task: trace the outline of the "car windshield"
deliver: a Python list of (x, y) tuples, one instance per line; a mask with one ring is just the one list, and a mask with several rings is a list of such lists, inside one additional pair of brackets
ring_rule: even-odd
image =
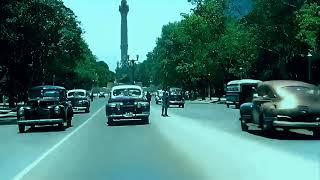
[(142, 94), (141, 90), (133, 88), (129, 88), (125, 89), (117, 89), (113, 91), (113, 96), (123, 96), (138, 97), (142, 95)]
[(58, 98), (60, 95), (60, 91), (58, 90), (51, 90), (47, 89), (45, 90), (41, 89), (43, 90), (30, 90), (29, 93), (29, 97), (30, 99), (43, 98)]
[(286, 93), (289, 93), (295, 95), (319, 95), (319, 89), (306, 87), (304, 86), (285, 86), (278, 90), (278, 92), (284, 96), (286, 96)]
[(74, 96), (75, 97), (79, 96), (80, 97), (84, 97), (85, 96), (85, 92), (77, 91), (73, 92), (69, 92), (68, 95), (69, 97)]

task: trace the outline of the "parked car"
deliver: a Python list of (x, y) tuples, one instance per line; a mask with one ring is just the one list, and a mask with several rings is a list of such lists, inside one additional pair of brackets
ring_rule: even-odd
[(73, 110), (77, 110), (77, 111), (81, 110), (87, 112), (85, 113), (89, 113), (90, 111), (90, 95), (86, 90), (82, 89), (75, 89), (73, 90), (69, 90), (67, 93), (67, 97), (70, 102), (71, 102)]
[(252, 102), (242, 104), (240, 108), (240, 116), (241, 126), (243, 131), (248, 131), (249, 124), (253, 124), (258, 126), (265, 132), (269, 132), (275, 130), (275, 128), (280, 127), (285, 130), (294, 129), (304, 129), (311, 130), (315, 136), (320, 136), (320, 97), (319, 88), (311, 84), (298, 81), (280, 80), (276, 81), (268, 81), (260, 83), (258, 86)]
[(253, 88), (257, 87), (257, 84), (263, 81), (258, 80), (248, 79), (247, 79), (243, 79), (241, 80), (237, 80), (231, 81), (227, 84), (226, 91), (226, 104), (229, 109), (230, 104), (231, 105), (235, 105), (237, 109), (239, 108), (241, 104), (252, 101), (253, 89)]
[(182, 89), (178, 88), (170, 88), (169, 93), (169, 106), (172, 105), (177, 105), (179, 107), (184, 108), (185, 102), (185, 101)]
[(137, 119), (141, 120), (148, 125), (149, 121), (150, 109), (150, 105), (145, 96), (141, 87), (140, 86), (132, 85), (119, 85), (121, 86), (116, 86), (112, 88), (111, 93), (111, 97), (108, 101), (107, 105), (106, 106), (106, 115), (108, 119), (108, 125), (112, 125), (115, 121), (133, 119)]
[(100, 92), (99, 94), (99, 98), (105, 98), (106, 96), (104, 92)]
[(162, 103), (162, 99), (164, 91), (162, 90), (158, 90), (156, 93), (155, 98), (156, 104), (161, 104)]
[(58, 86), (38, 86), (30, 89), (28, 93), (28, 100), (26, 104), (18, 109), (17, 116), (17, 123), (19, 128), (19, 132), (21, 133), (25, 132), (25, 127), (28, 126), (34, 127), (36, 125), (53, 125), (57, 124), (62, 129), (64, 129), (64, 123), (67, 123), (67, 127), (71, 126), (73, 115), (72, 104), (68, 103), (67, 98), (66, 89), (62, 87)]

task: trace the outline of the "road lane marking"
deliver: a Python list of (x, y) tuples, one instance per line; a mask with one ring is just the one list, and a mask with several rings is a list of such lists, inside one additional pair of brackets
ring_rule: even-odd
[(27, 174), (36, 166), (51, 153), (59, 147), (72, 136), (78, 131), (91, 120), (99, 113), (100, 113), (100, 111), (104, 109), (104, 106), (97, 111), (89, 118), (83, 123), (78, 127), (66, 136), (56, 144), (44, 153), (38, 158), (25, 168), (14, 177), (14, 180), (20, 180)]

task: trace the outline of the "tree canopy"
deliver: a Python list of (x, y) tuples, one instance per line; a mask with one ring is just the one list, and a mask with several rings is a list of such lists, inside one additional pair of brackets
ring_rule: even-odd
[(320, 9), (318, 0), (309, 1), (263, 0), (242, 1), (238, 0), (187, 0), (194, 5), (190, 14), (182, 14), (182, 21), (173, 22), (163, 26), (161, 35), (156, 42), (156, 46), (148, 55), (146, 61), (140, 64), (139, 76), (142, 82), (152, 81), (155, 85), (172, 86), (179, 86), (187, 89), (204, 88), (210, 83), (219, 89), (223, 89), (223, 85), (230, 80), (245, 78), (251, 78), (264, 80), (273, 79), (293, 79), (306, 80), (305, 71), (300, 69), (292, 69), (290, 64), (295, 63), (305, 63), (308, 52), (312, 50), (314, 54), (318, 54), (320, 35)]
[(55, 84), (64, 86), (69, 89), (76, 87), (89, 89), (95, 82), (100, 85), (106, 85), (107, 81), (112, 81), (113, 76), (106, 64), (96, 62), (97, 58), (92, 53), (82, 36), (83, 31), (80, 27), (80, 23), (73, 11), (65, 6), (61, 0), (2, 0), (0, 3), (0, 46), (1, 50), (0, 57), (2, 91), (9, 92), (11, 97), (17, 94), (24, 93), (31, 86), (41, 84), (46, 84), (55, 82)]

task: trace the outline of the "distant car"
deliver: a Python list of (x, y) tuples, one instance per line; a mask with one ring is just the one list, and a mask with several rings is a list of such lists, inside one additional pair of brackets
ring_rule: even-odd
[(156, 104), (161, 104), (162, 103), (162, 99), (164, 91), (162, 90), (158, 90), (156, 93), (155, 98)]
[(90, 106), (89, 93), (87, 93), (87, 91), (83, 89), (74, 89), (76, 90), (71, 90), (67, 92), (67, 97), (70, 102), (71, 102), (73, 110), (77, 110), (77, 111), (81, 110), (87, 112), (85, 113), (89, 113), (90, 111)]
[(169, 105), (177, 105), (179, 107), (184, 108), (185, 103), (185, 99), (184, 98), (182, 89), (178, 88), (170, 88), (169, 93)]
[(19, 108), (17, 114), (17, 123), (19, 128), (19, 132), (21, 133), (25, 132), (25, 127), (28, 126), (34, 127), (36, 125), (53, 125), (57, 124), (62, 129), (64, 129), (64, 123), (67, 123), (67, 127), (70, 127), (73, 115), (72, 105), (68, 103), (67, 98), (66, 89), (62, 87), (58, 86), (38, 86), (30, 89), (28, 93), (29, 97), (26, 105)]
[(252, 101), (253, 89), (256, 88), (258, 83), (263, 82), (259, 80), (249, 79), (243, 79), (241, 80), (237, 80), (231, 81), (227, 84), (226, 91), (226, 104), (229, 109), (230, 105), (235, 105), (236, 108), (239, 109), (241, 104)]
[(265, 132), (270, 132), (279, 127), (285, 130), (294, 129), (304, 129), (311, 130), (315, 136), (320, 136), (320, 97), (319, 88), (311, 84), (298, 81), (280, 80), (275, 81), (268, 81), (259, 83), (252, 102), (242, 104), (240, 108), (240, 116), (241, 126), (243, 131), (248, 131), (249, 124), (254, 124), (260, 127)]
[(140, 86), (132, 85), (119, 85), (121, 86), (116, 86), (112, 88), (111, 92), (111, 96), (106, 106), (106, 115), (108, 119), (108, 125), (112, 125), (115, 121), (131, 119), (136, 119), (141, 120), (146, 124), (150, 123), (149, 122), (150, 109), (150, 105), (145, 96), (141, 87)]
[(99, 98), (105, 98), (106, 96), (104, 92), (100, 92), (99, 94)]

